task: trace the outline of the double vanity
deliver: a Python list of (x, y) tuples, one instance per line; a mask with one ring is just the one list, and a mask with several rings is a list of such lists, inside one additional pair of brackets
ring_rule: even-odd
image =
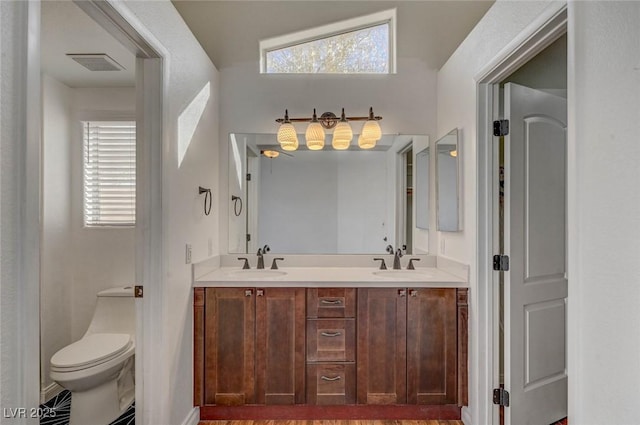
[[(322, 261), (309, 262), (307, 257), (291, 255), (278, 263), (279, 269), (244, 269), (235, 256), (223, 256), (219, 264), (194, 270), (194, 405), (200, 406), (201, 419), (456, 419), (460, 417), (460, 408), (467, 404), (467, 270), (465, 266), (446, 264), (431, 256), (419, 256), (415, 269), (383, 270), (368, 256), (308, 256)], [(393, 257), (385, 256), (389, 265)]]

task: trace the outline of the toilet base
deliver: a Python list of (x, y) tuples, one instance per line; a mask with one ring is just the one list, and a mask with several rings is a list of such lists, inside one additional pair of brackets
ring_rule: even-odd
[(69, 425), (107, 425), (124, 413), (134, 400), (133, 358), (129, 358), (119, 378), (110, 380), (90, 389), (83, 391), (71, 391), (71, 408)]

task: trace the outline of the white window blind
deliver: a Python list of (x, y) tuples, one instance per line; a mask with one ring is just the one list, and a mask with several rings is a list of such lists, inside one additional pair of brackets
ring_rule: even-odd
[(85, 227), (110, 226), (135, 226), (136, 180), (136, 129), (134, 121), (89, 121), (83, 122), (84, 156), (84, 223)]

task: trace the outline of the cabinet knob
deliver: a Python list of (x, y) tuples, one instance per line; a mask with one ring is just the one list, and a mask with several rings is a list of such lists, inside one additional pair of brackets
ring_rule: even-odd
[(414, 289), (415, 290), (410, 290), (410, 296), (412, 297), (416, 297), (418, 292), (418, 291)]
[(256, 294), (259, 298), (260, 297), (264, 296), (264, 290), (262, 289), (258, 289), (256, 290)]
[(249, 289), (246, 289), (245, 292), (245, 297), (251, 297), (253, 294), (253, 290)]
[(401, 297), (405, 297), (406, 295), (406, 290), (404, 289), (399, 289), (398, 291), (398, 295)]

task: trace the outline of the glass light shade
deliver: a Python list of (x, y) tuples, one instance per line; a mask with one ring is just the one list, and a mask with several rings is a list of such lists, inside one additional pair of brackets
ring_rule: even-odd
[(277, 137), (277, 141), (281, 144), (282, 149), (291, 151), (297, 149), (299, 144), (297, 134), (294, 126), (290, 123), (286, 123), (281, 124), (278, 130)]
[(379, 123), (375, 120), (370, 120), (366, 121), (363, 127), (362, 132), (362, 136), (366, 139), (376, 141), (381, 139), (382, 135), (381, 129)]
[(351, 127), (348, 122), (344, 121), (340, 121), (335, 128), (333, 134), (332, 145), (334, 149), (339, 150), (346, 150), (349, 146), (353, 137), (353, 133)]
[(453, 150), (449, 152), (449, 155), (452, 157), (457, 157), (457, 150)]
[(325, 140), (325, 134), (321, 124), (317, 122), (311, 122), (307, 128), (305, 135), (306, 141), (307, 146), (309, 150), (319, 150), (323, 149)]
[(372, 139), (365, 138), (363, 134), (360, 134), (360, 135), (358, 139), (358, 146), (362, 149), (370, 149), (376, 146), (376, 140)]
[(262, 152), (264, 156), (270, 158), (274, 158), (278, 157), (280, 153), (278, 151), (272, 150), (265, 150)]

